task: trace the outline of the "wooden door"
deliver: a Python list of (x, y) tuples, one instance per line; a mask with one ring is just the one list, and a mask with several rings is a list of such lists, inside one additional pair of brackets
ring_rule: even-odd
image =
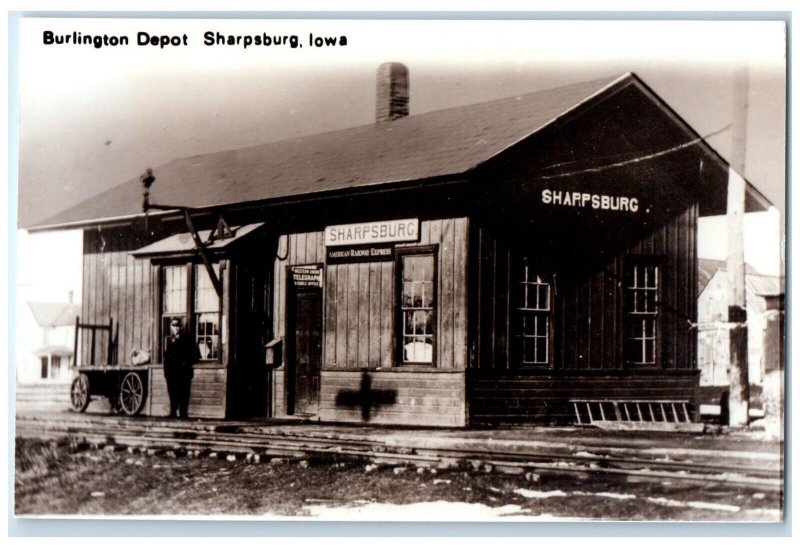
[(290, 414), (316, 414), (319, 394), (322, 339), (322, 305), (321, 291), (317, 288), (305, 288), (294, 291), (290, 311), (291, 316), (289, 326), (293, 328), (291, 334), (293, 339), (289, 388), (288, 401)]

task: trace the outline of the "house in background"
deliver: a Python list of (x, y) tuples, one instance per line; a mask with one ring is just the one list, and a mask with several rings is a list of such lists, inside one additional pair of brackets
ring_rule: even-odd
[(19, 329), (26, 336), (30, 350), (18, 365), (17, 380), (19, 384), (64, 382), (70, 380), (75, 330), (75, 321), (80, 312), (80, 305), (69, 302), (27, 302), (21, 319)]
[[(698, 262), (698, 365), (701, 371), (700, 386), (727, 386), (729, 382), (728, 372), (729, 366), (729, 332), (727, 328), (727, 289), (728, 285), (725, 261), (700, 258)], [(745, 283), (746, 289), (746, 305), (748, 317), (748, 358), (750, 384), (763, 385), (766, 371), (769, 367), (765, 359), (764, 339), (770, 315), (775, 313), (768, 305), (768, 299), (781, 293), (781, 279), (777, 276), (761, 275), (749, 263), (746, 267)]]

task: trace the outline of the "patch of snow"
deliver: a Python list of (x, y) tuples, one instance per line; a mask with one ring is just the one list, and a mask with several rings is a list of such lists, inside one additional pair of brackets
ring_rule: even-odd
[(615, 499), (622, 500), (626, 500), (637, 499), (636, 495), (630, 494), (619, 493), (605, 492), (600, 492), (593, 494), (596, 496)]
[(760, 519), (764, 521), (781, 521), (782, 517), (782, 511), (778, 509), (773, 509), (761, 508), (759, 509), (749, 509), (744, 512), (749, 516), (753, 516), (754, 519)]
[(738, 512), (742, 509), (738, 506), (698, 501), (689, 501), (685, 502), (672, 499), (668, 499), (663, 497), (648, 497), (646, 501), (665, 506), (674, 507), (679, 507), (721, 511), (730, 512)]
[(689, 502), (688, 505), (693, 508), (700, 509), (716, 510), (730, 512), (737, 512), (741, 511), (741, 507), (733, 505), (730, 505), (714, 503), (701, 502)]
[(680, 501), (678, 501), (661, 497), (655, 498), (657, 497), (648, 497), (646, 501), (665, 506), (674, 507), (685, 507), (687, 504)]
[(514, 493), (522, 496), (526, 498), (539, 498), (564, 497), (568, 495), (565, 492), (560, 490), (550, 491), (537, 491), (521, 488), (514, 490)]
[(638, 496), (631, 494), (616, 493), (608, 492), (596, 492), (576, 491), (572, 491), (568, 494), (575, 497), (580, 496), (584, 496), (589, 497), (593, 496), (609, 498), (624, 500), (636, 499)]
[(578, 457), (599, 458), (607, 458), (602, 455), (597, 454), (586, 451), (579, 451), (575, 453), (573, 453), (573, 456)]

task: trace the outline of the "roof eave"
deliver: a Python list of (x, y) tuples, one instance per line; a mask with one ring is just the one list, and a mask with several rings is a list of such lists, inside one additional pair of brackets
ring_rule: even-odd
[[(402, 179), (375, 182), (329, 190), (312, 192), (305, 192), (266, 199), (254, 200), (207, 206), (192, 207), (190, 209), (200, 214), (207, 214), (222, 209), (239, 211), (258, 208), (290, 205), (301, 202), (331, 199), (345, 195), (350, 196), (356, 196), (408, 189), (420, 186), (428, 187), (462, 183), (468, 181), (467, 171), (426, 177), (419, 179)], [(138, 213), (130, 215), (88, 220), (75, 221), (30, 227), (25, 229), (33, 233), (59, 230), (80, 229), (101, 226), (107, 228), (115, 226), (128, 226), (136, 220), (144, 219), (146, 213)], [(177, 209), (146, 214), (152, 217), (159, 217), (166, 218), (177, 215), (181, 212)]]
[(138, 219), (142, 219), (146, 216), (153, 217), (160, 217), (172, 215), (179, 213), (178, 210), (170, 210), (153, 213), (140, 213), (136, 214), (88, 220), (83, 220), (28, 227), (24, 229), (32, 233), (45, 232), (59, 230), (80, 229), (93, 227), (101, 225), (105, 227), (122, 226), (127, 226), (132, 222)]

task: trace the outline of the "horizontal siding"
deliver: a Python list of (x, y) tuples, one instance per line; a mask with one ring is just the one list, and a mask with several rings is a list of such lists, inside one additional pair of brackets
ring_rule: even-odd
[(271, 411), (271, 416), (278, 417), (282, 417), (286, 416), (285, 385), (285, 376), (283, 368), (275, 371), (272, 377), (272, 383), (273, 407)]
[(687, 400), (696, 404), (698, 384), (698, 377), (695, 373), (660, 375), (647, 375), (637, 376), (633, 373), (604, 376), (600, 375), (563, 375), (556, 378), (544, 376), (509, 376), (481, 375), (477, 373), (470, 375), (468, 385), (470, 423), (550, 423), (559, 424), (573, 422), (574, 415), (569, 399), (620, 399)]
[[(224, 368), (195, 368), (190, 394), (189, 417), (220, 418), (225, 418), (225, 396), (227, 372)], [(154, 368), (150, 370), (151, 386), (149, 393), (149, 401), (145, 408), (147, 414), (155, 416), (165, 416), (169, 414), (169, 398), (162, 368)]]
[[(465, 426), (465, 393), (463, 372), (442, 373), (370, 371), (371, 390), (393, 393), (395, 403), (378, 405), (370, 408), (369, 424), (396, 424), (438, 426)], [(322, 371), (319, 418), (323, 421), (352, 422), (364, 423), (361, 406), (337, 404), (337, 398), (342, 394), (350, 394), (352, 398), (360, 391), (363, 373), (354, 371)]]

